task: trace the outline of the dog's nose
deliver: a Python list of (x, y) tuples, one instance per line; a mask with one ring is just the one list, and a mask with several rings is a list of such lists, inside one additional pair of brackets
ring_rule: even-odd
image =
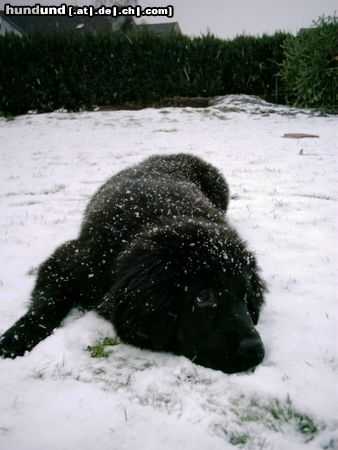
[(239, 344), (238, 351), (239, 354), (242, 358), (253, 366), (257, 365), (263, 360), (265, 353), (263, 344), (261, 340), (257, 335), (253, 337), (247, 338), (242, 339)]

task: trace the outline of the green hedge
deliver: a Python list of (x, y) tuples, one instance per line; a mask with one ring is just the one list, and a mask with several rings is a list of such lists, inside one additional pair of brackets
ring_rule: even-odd
[(314, 23), (314, 27), (301, 30), (296, 37), (290, 36), (286, 39), (284, 46), (285, 52), (285, 57), (280, 74), (285, 84), (289, 102), (297, 106), (314, 107), (336, 111), (337, 107), (338, 48), (338, 23), (337, 16), (320, 18), (317, 22)]
[(96, 105), (105, 106), (122, 105), (128, 102), (135, 102), (144, 105), (169, 97), (181, 96), (186, 97), (222, 95), (232, 93), (242, 93), (259, 95), (269, 100), (275, 99), (283, 93), (276, 91), (276, 76), (283, 58), (282, 46), (288, 34), (282, 33), (261, 37), (241, 36), (231, 40), (223, 40), (210, 35), (193, 38), (174, 33), (159, 37), (149, 32), (121, 32), (95, 34), (77, 33), (54, 33), (41, 35), (37, 34), (22, 38), (10, 34), (0, 38), (0, 111), (5, 114), (21, 114), (29, 110), (50, 111), (60, 108), (72, 110), (89, 109)]

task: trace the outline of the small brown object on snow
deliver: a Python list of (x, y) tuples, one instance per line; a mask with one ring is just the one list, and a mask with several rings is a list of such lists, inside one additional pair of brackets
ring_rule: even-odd
[(286, 133), (282, 136), (285, 138), (292, 138), (296, 139), (307, 138), (319, 138), (319, 135), (316, 135), (304, 133)]

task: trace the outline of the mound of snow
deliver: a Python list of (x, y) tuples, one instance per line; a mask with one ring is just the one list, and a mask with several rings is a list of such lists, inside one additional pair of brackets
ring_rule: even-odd
[(318, 116), (323, 115), (323, 113), (312, 109), (303, 109), (295, 108), (284, 105), (270, 103), (256, 96), (240, 94), (242, 95), (229, 95), (217, 97), (213, 100), (211, 105), (216, 109), (222, 112), (245, 112), (251, 114), (267, 115), (276, 113), (281, 115), (294, 116), (298, 114), (303, 114), (313, 116)]

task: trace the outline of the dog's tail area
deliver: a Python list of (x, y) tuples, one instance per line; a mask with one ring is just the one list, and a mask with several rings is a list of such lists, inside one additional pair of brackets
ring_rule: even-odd
[(30, 350), (53, 332), (74, 305), (74, 300), (77, 296), (76, 289), (73, 276), (76, 266), (78, 250), (77, 245), (77, 241), (69, 241), (58, 248), (51, 257), (40, 266), (36, 284), (32, 294), (31, 304), (28, 312), (0, 337), (0, 356), (11, 358), (23, 355), (26, 351)]

